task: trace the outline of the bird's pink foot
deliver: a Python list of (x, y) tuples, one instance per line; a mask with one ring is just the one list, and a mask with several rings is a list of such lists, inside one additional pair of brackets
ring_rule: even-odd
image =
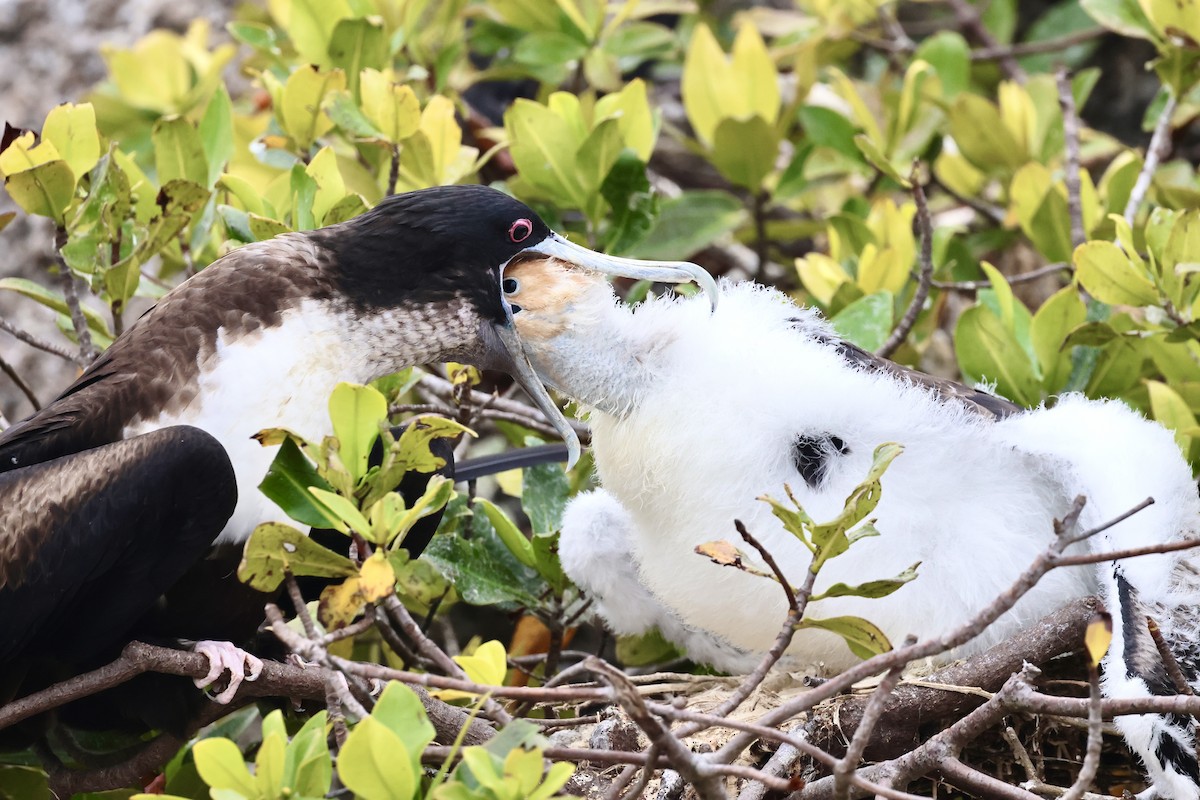
[(228, 686), (213, 697), (216, 702), (227, 705), (234, 697), (243, 680), (256, 680), (262, 672), (263, 664), (261, 660), (228, 642), (206, 640), (195, 643), (193, 650), (207, 657), (210, 665), (209, 671), (204, 677), (193, 679), (198, 688), (206, 688), (219, 679), (224, 672), (228, 671), (230, 676)]

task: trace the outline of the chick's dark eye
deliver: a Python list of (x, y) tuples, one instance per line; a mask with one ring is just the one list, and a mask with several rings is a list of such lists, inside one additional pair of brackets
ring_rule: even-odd
[(528, 219), (524, 218), (520, 218), (513, 222), (509, 229), (508, 234), (511, 241), (515, 243), (520, 243), (527, 239), (531, 234), (533, 230), (532, 222)]
[(520, 288), (520, 284), (518, 280), (512, 277), (503, 279), (502, 288), (504, 293), (510, 295), (519, 292)]

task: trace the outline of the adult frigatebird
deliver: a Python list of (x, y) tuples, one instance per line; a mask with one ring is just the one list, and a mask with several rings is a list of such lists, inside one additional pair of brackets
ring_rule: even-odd
[[(1180, 540), (1200, 534), (1200, 503), (1191, 471), (1169, 431), (1119, 402), (1065, 395), (1052, 407), (1026, 410), (996, 396), (899, 367), (842, 341), (814, 312), (761, 285), (722, 283), (715, 313), (700, 299), (657, 298), (633, 310), (617, 302), (609, 283), (592, 271), (548, 259), (522, 258), (505, 269), (504, 290), (523, 310), (514, 318), (532, 364), (545, 382), (578, 401), (588, 414), (601, 489), (573, 499), (565, 513), (559, 553), (566, 573), (593, 598), (607, 625), (622, 634), (655, 627), (698, 659), (731, 671), (749, 670), (774, 643), (787, 611), (783, 593), (771, 581), (711, 563), (693, 552), (699, 544), (735, 536), (734, 519), (741, 520), (798, 586), (812, 556), (758, 497), (783, 497), (785, 483), (817, 522), (834, 519), (870, 467), (876, 446), (898, 441), (905, 449), (883, 476), (881, 501), (872, 514), (878, 533), (825, 564), (814, 591), (893, 576), (921, 561), (918, 577), (881, 599), (834, 594), (809, 606), (812, 617), (858, 616), (874, 622), (894, 643), (911, 633), (925, 639), (950, 632), (1002, 594), (1052, 541), (1054, 526), (1080, 494), (1087, 497), (1080, 528), (1098, 527), (1152, 496), (1156, 503), (1089, 540), (1098, 553)], [(1200, 565), (1193, 554), (1170, 553), (1051, 571), (1007, 613), (949, 658), (984, 649), (1078, 596), (1099, 592), (1114, 615), (1114, 639), (1104, 663), (1104, 689), (1113, 698), (1177, 692), (1145, 624), (1154, 616), (1186, 676), (1200, 687)], [(1193, 723), (1187, 716), (1119, 716), (1117, 724), (1145, 763), (1160, 798), (1196, 798), (1200, 792)], [(839, 636), (817, 627), (798, 630), (787, 653), (792, 666), (836, 673), (857, 661)]]
[[(513, 325), (513, 308), (501, 292), (501, 269), (515, 254), (533, 253), (632, 278), (682, 282), (696, 277), (693, 266), (619, 259), (585, 250), (551, 231), (529, 207), (494, 189), (455, 185), (392, 196), (356, 219), (315, 231), (289, 234), (234, 250), (170, 292), (121, 336), (55, 402), (0, 435), (0, 701), (44, 658), (82, 666), (110, 652), (163, 595), (214, 546), (237, 546), (263, 521), (287, 519), (257, 488), (274, 454), (251, 437), (265, 427), (285, 427), (314, 440), (330, 433), (326, 400), (338, 381), (369, 381), (407, 366), (452, 359), (508, 372), (518, 380), (567, 441), (573, 462), (579, 443), (523, 356)], [(217, 676), (228, 665), (234, 689), (244, 670), (240, 655), (204, 643)]]

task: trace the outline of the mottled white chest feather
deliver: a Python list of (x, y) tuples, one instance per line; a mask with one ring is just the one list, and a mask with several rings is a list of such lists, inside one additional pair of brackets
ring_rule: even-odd
[(284, 427), (312, 440), (331, 434), (327, 399), (339, 381), (365, 382), (389, 371), (378, 346), (362, 345), (375, 318), (367, 321), (322, 302), (308, 300), (283, 313), (280, 325), (239, 336), (230, 336), (223, 328), (218, 334), (214, 352), (199, 356), (201, 369), (193, 399), (182, 409), (133, 423), (125, 429), (126, 438), (171, 425), (190, 425), (203, 429), (219, 440), (228, 452), (236, 474), (238, 497), (236, 510), (215, 543), (235, 543), (245, 540), (258, 524), (269, 521), (287, 521), (287, 515), (257, 489), (275, 455), (277, 447), (264, 447), (251, 437), (263, 428)]

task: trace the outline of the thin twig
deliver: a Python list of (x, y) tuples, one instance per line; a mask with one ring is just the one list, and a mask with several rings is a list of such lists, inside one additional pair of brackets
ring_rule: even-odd
[(1082, 800), (1083, 795), (1091, 786), (1095, 778), (1100, 760), (1102, 741), (1101, 695), (1098, 665), (1089, 661), (1089, 693), (1087, 739), (1085, 756), (1076, 779), (1062, 797), (1066, 800)]
[[(1005, 277), (1010, 285), (1029, 282), (1052, 275), (1064, 270), (1072, 270), (1072, 265), (1065, 262), (1058, 262), (1020, 274)], [(992, 284), (987, 280), (953, 282), (935, 281), (931, 281), (932, 287), (944, 290), (961, 291), (977, 291), (983, 289), (991, 288)]]
[(650, 712), (634, 685), (627, 680), (625, 675), (607, 663), (597, 658), (592, 658), (587, 661), (590, 670), (600, 675), (611, 687), (613, 697), (650, 740), (651, 746), (660, 749), (672, 766), (692, 785), (700, 800), (727, 800), (721, 777), (717, 772), (707, 768), (707, 761), (687, 748), (658, 717)]
[(1195, 695), (1193, 688), (1184, 675), (1170, 646), (1165, 640), (1158, 625), (1154, 619), (1148, 616), (1146, 620), (1147, 628), (1158, 651), (1163, 664), (1174, 685), (1177, 692), (1184, 695)]
[(876, 354), (885, 358), (889, 357), (899, 348), (913, 328), (928, 297), (933, 273), (932, 250), (932, 225), (924, 191), (919, 180), (919, 165), (914, 164), (911, 177), (913, 198), (916, 205), (916, 225), (920, 236), (919, 269), (917, 286), (912, 299), (903, 317)]
[(30, 403), (35, 411), (40, 410), (42, 405), (37, 396), (11, 365), (0, 356), (0, 372), (2, 372), (14, 383)]
[(1072, 249), (1084, 243), (1086, 236), (1082, 212), (1080, 165), (1080, 124), (1070, 79), (1065, 67), (1060, 67), (1056, 72), (1056, 78), (1059, 102), (1063, 119), (1065, 150), (1064, 180), (1066, 185)]
[[(849, 800), (850, 776), (857, 768), (884, 707), (884, 702), (896, 687), (905, 665), (897, 664), (885, 674), (873, 693), (842, 759), (834, 767), (834, 800)], [(905, 641), (906, 646), (915, 643), (915, 637), (910, 637)]]
[(1160, 161), (1168, 155), (1171, 147), (1171, 123), (1177, 101), (1174, 93), (1167, 89), (1168, 94), (1167, 99), (1157, 121), (1148, 146), (1144, 163), (1129, 197), (1123, 216), (1128, 224), (1133, 225), (1139, 208), (1149, 188)]
[(1098, 26), (1077, 31), (1057, 37), (1037, 41), (980, 48), (970, 52), (971, 61), (991, 61), (1014, 57), (1060, 52), (1067, 48), (1088, 42), (1101, 37), (1109, 33), (1108, 29)]
[[(762, 771), (770, 775), (782, 777), (788, 776), (801, 754), (794, 745), (785, 742), (780, 744), (775, 752), (763, 767)], [(736, 800), (764, 800), (768, 791), (766, 785), (761, 782), (756, 781), (747, 783)], [(804, 726), (797, 726), (788, 733), (793, 736), (802, 732)]]
[(79, 344), (79, 358), (84, 365), (89, 364), (98, 356), (98, 351), (93, 343), (77, 292), (75, 274), (66, 263), (60, 249), (66, 244), (67, 233), (59, 227), (56, 237), (55, 255), (63, 288), (64, 297)]
[(81, 366), (87, 366), (81, 363), (78, 355), (59, 345), (40, 338), (12, 324), (0, 316), (0, 329), (9, 333), (19, 340), (32, 347), (59, 357)]

